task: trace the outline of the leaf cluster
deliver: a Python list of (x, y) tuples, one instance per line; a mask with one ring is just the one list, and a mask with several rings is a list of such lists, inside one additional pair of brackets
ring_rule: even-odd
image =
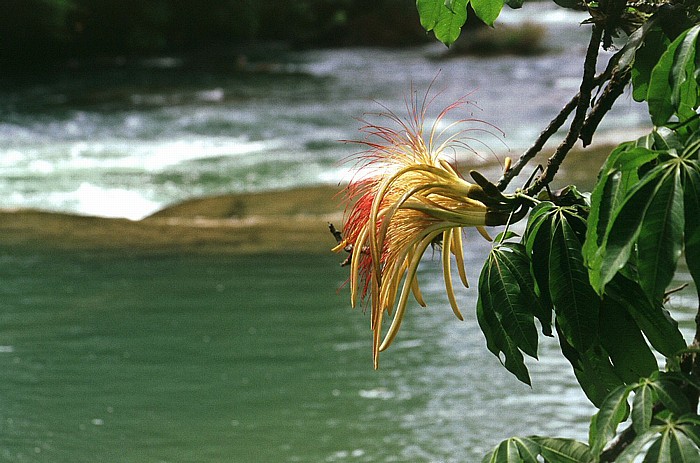
[[(599, 411), (592, 417), (588, 444), (567, 439), (536, 437), (503, 440), (483, 462), (597, 462), (601, 461), (700, 462), (700, 417), (697, 412), (700, 389), (700, 352), (694, 347), (689, 350), (674, 318), (664, 305), (679, 261), (683, 253), (696, 288), (700, 288), (700, 54), (696, 51), (700, 28), (700, 4), (694, 0), (666, 3), (610, 1), (588, 2), (554, 0), (563, 8), (587, 8), (593, 25), (580, 91), (532, 147), (540, 147), (576, 109), (569, 134), (534, 184), (509, 196), (519, 208), (532, 206), (522, 238), (506, 230), (497, 239), (480, 274), (477, 317), (489, 350), (523, 383), (532, 384), (524, 357), (538, 358), (539, 335), (556, 336), (562, 353), (571, 365), (583, 391)], [(631, 81), (633, 99), (646, 103), (654, 129), (644, 137), (619, 144), (605, 160), (592, 193), (583, 195), (573, 186), (553, 195), (548, 186), (577, 137), (587, 145), (603, 116)], [(460, 33), (469, 3), (484, 23), (492, 25), (504, 5), (503, 0), (417, 0), (423, 26), (449, 46)], [(606, 47), (623, 32), (628, 38), (610, 60), (604, 72), (594, 77), (597, 48)], [(518, 170), (497, 183), (500, 192), (537, 150), (531, 149), (516, 163)], [(660, 371), (658, 357), (664, 358), (672, 371)], [(692, 344), (700, 346), (700, 325)], [(599, 87), (599, 96), (592, 98), (592, 88)], [(620, 424), (631, 421), (625, 430), (619, 431)]]
[[(499, 15), (504, 5), (504, 0), (417, 0), (416, 3), (422, 25), (426, 31), (432, 31), (436, 38), (448, 46), (452, 45), (459, 36), (467, 18), (469, 4), (477, 17), (487, 25), (492, 26)], [(522, 0), (507, 0), (508, 5), (516, 8), (522, 6)]]
[[(679, 365), (686, 344), (674, 319), (663, 305), (682, 252), (697, 288), (700, 284), (700, 122), (697, 110), (700, 103), (700, 57), (695, 53), (700, 25), (693, 25), (672, 38), (653, 18), (630, 36), (626, 45), (610, 60), (608, 74), (628, 68), (635, 100), (648, 102), (650, 120), (657, 126), (649, 135), (619, 145), (606, 159), (590, 196), (580, 194), (571, 186), (564, 195), (544, 194), (530, 213), (523, 238), (516, 242), (506, 234), (490, 252), (480, 276), (477, 316), (489, 348), (519, 380), (531, 384), (523, 354), (537, 359), (538, 334), (536, 320), (544, 336), (556, 333), (562, 353), (571, 364), (581, 388), (600, 411), (592, 418), (589, 445), (555, 438), (547, 443), (557, 446), (558, 454), (539, 447), (542, 438), (506, 440), (483, 461), (537, 461), (537, 454), (547, 462), (572, 461), (633, 461), (643, 454), (646, 461), (699, 461), (697, 365), (673, 376), (659, 371), (656, 356), (664, 356), (671, 365)], [(631, 417), (632, 424), (623, 436), (618, 434), (618, 425)], [(626, 440), (624, 445), (610, 445), (615, 437)], [(632, 409), (627, 401), (633, 392)]]
[(599, 410), (591, 419), (588, 444), (570, 439), (534, 436), (510, 438), (502, 442), (483, 458), (482, 463), (538, 463), (542, 461), (549, 463), (593, 463), (610, 460), (605, 449), (615, 437), (619, 426), (630, 419), (633, 426), (627, 431), (636, 437), (620, 452), (614, 456), (616, 462), (633, 463), (642, 455), (645, 463), (659, 462), (688, 463), (700, 461), (700, 419), (678, 384), (690, 381), (694, 387), (700, 386), (688, 378), (676, 373), (656, 373), (633, 384), (617, 387), (605, 398)]

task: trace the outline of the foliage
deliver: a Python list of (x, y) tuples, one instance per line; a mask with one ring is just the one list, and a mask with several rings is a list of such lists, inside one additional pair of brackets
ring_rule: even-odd
[[(591, 420), (588, 442), (538, 436), (507, 438), (482, 459), (486, 462), (690, 462), (700, 462), (700, 417), (697, 413), (700, 388), (700, 326), (689, 348), (666, 304), (671, 291), (669, 287), (683, 253), (696, 288), (700, 288), (700, 56), (697, 45), (700, 28), (700, 8), (693, 0), (665, 4), (614, 0), (589, 3), (555, 0), (560, 7), (587, 10), (590, 14), (591, 33), (580, 90), (532, 146), (496, 185), (472, 171), (473, 179), (500, 208), (510, 207), (511, 215), (486, 260), (479, 279), (476, 314), (488, 348), (519, 381), (530, 384), (531, 380), (523, 354), (537, 359), (539, 334), (557, 337), (563, 355), (571, 364), (581, 388), (598, 410)], [(599, 122), (630, 81), (634, 100), (646, 102), (654, 129), (646, 136), (619, 144), (607, 157), (591, 194), (580, 193), (574, 185), (554, 193), (549, 188), (562, 161), (578, 138), (589, 144)], [(423, 27), (448, 46), (455, 42), (470, 12), (492, 27), (505, 3), (501, 0), (417, 0), (417, 7)], [(537, 179), (510, 194), (503, 193), (510, 182), (573, 112), (574, 116), (566, 136)], [(600, 47), (610, 48), (614, 38), (623, 40), (602, 74), (594, 75)], [(507, 230), (509, 224), (523, 217), (530, 209), (522, 238)], [(656, 357), (665, 358), (666, 368), (659, 368)], [(510, 0), (509, 7), (518, 8), (522, 2)]]
[(9, 0), (0, 17), (0, 41), (3, 47), (0, 59), (16, 65), (34, 66), (69, 58), (86, 59), (94, 56), (105, 57), (181, 52), (246, 46), (257, 41), (276, 41), (303, 46), (314, 45), (379, 44), (383, 45), (414, 44), (427, 40), (418, 23), (413, 0), (276, 0), (261, 2), (250, 0), (213, 0), (206, 2), (191, 0), (153, 0), (148, 2), (133, 0)]

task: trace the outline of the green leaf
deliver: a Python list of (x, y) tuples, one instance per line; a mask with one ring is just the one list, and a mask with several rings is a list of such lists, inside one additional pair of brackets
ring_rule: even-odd
[[(605, 234), (616, 211), (622, 203), (627, 193), (639, 180), (637, 172), (640, 167), (656, 158), (660, 153), (643, 147), (637, 147), (634, 143), (628, 142), (620, 145), (609, 155), (599, 175), (599, 179), (591, 195), (591, 205), (585, 241), (582, 250), (584, 261), (589, 268), (599, 268), (604, 254), (601, 248)], [(591, 280), (595, 288), (597, 281)], [(593, 277), (593, 273), (589, 276)]]
[(685, 348), (686, 344), (676, 322), (668, 313), (660, 302), (652, 303), (648, 298), (638, 283), (618, 273), (606, 288), (605, 297), (613, 298), (617, 303), (624, 307), (634, 320), (636, 324), (642, 331), (652, 346), (658, 351), (667, 357), (672, 357), (680, 350)]
[(624, 382), (628, 384), (634, 383), (658, 370), (657, 360), (648, 345), (635, 321), (623, 306), (613, 298), (605, 297), (602, 303), (600, 313), (600, 337), (602, 345), (608, 353), (617, 373)]
[(449, 10), (443, 1), (437, 0), (417, 0), (416, 4), (419, 15), (421, 26), (427, 31), (432, 31), (437, 24), (441, 12), (443, 8), (447, 8)]
[(670, 436), (667, 428), (656, 441), (650, 446), (642, 463), (674, 463), (671, 455)]
[(692, 411), (688, 399), (678, 386), (669, 380), (659, 379), (659, 380), (648, 383), (653, 389), (658, 398), (665, 407), (676, 416), (680, 416)]
[(696, 289), (700, 296), (700, 163), (697, 161), (688, 161), (683, 170), (682, 182), (684, 194), (684, 216), (685, 220), (684, 241), (687, 266), (692, 277), (695, 283)]
[(670, 449), (671, 461), (675, 463), (700, 463), (700, 450), (696, 447), (691, 439), (683, 433), (675, 429), (670, 432)]
[(556, 207), (550, 202), (543, 202), (532, 210), (528, 222), (525, 235), (523, 239), (526, 246), (526, 253), (530, 258), (531, 272), (534, 278), (536, 292), (545, 311), (546, 318), (541, 319), (544, 335), (551, 335), (552, 302), (549, 287), (549, 260), (551, 245), (551, 230), (552, 214), (556, 211)]
[(643, 46), (648, 33), (653, 29), (654, 21), (648, 21), (638, 28), (631, 34), (623, 47), (609, 60), (605, 73), (610, 74), (616, 68), (623, 69), (633, 64), (638, 50)]
[(590, 280), (598, 293), (602, 293), (605, 286), (628, 261), (633, 247), (639, 235), (645, 215), (655, 195), (667, 172), (667, 166), (661, 164), (650, 171), (627, 193), (626, 198), (614, 214), (606, 231), (600, 251), (601, 257), (590, 263), (589, 272)]
[(515, 443), (518, 449), (520, 457), (524, 463), (539, 463), (537, 457), (540, 452), (540, 448), (538, 444), (532, 440), (528, 438), (522, 438), (514, 437), (516, 438), (511, 438)]
[(683, 192), (681, 186), (680, 172), (677, 168), (663, 177), (650, 200), (648, 209), (643, 220), (637, 242), (638, 248), (638, 270), (642, 287), (651, 300), (662, 300), (665, 290), (671, 281), (682, 250), (682, 239), (684, 226), (683, 207)]
[[(480, 294), (477, 303), (476, 310), (477, 320), (481, 330), (486, 339), (488, 350), (498, 357), (507, 369), (523, 382), (529, 385), (530, 381), (528, 371), (524, 363), (522, 355), (515, 344), (505, 331), (495, 315), (491, 309), (487, 310), (484, 309), (484, 303), (485, 299)], [(501, 357), (500, 353), (504, 353), (505, 361)]]
[(646, 100), (648, 94), (649, 82), (653, 68), (659, 62), (660, 56), (670, 43), (661, 29), (656, 27), (648, 32), (644, 40), (644, 44), (637, 50), (634, 58), (634, 62), (631, 73), (631, 80), (633, 88), (632, 96), (634, 100), (640, 102)]
[(651, 424), (653, 410), (653, 406), (655, 401), (653, 391), (651, 387), (645, 383), (642, 386), (635, 390), (635, 395), (633, 401), (633, 406), (631, 416), (634, 429), (637, 434), (640, 435), (647, 431)]
[(652, 70), (649, 82), (647, 97), (649, 111), (653, 124), (659, 126), (664, 125), (673, 114), (674, 108), (671, 100), (673, 92), (672, 81), (672, 70), (677, 50), (689, 31), (684, 31), (668, 47)]
[(677, 428), (687, 436), (695, 445), (695, 446), (700, 447), (700, 416), (696, 415), (685, 416), (680, 418), (677, 422)]
[(536, 442), (540, 447), (541, 454), (548, 463), (592, 463), (594, 459), (587, 445), (575, 440), (560, 438), (550, 438), (536, 437), (531, 439)]
[(657, 438), (658, 434), (665, 428), (662, 426), (653, 426), (642, 434), (638, 434), (625, 448), (615, 460), (616, 463), (632, 463), (639, 460), (635, 459), (648, 445), (653, 439)]
[[(532, 315), (538, 318), (543, 328), (543, 332), (547, 335), (551, 335), (551, 328), (552, 312), (551, 308), (543, 303), (536, 293), (534, 280), (530, 271), (530, 261), (527, 255), (525, 246), (519, 243), (505, 243), (493, 249), (494, 251), (517, 283), (520, 293), (519, 299), (528, 307), (527, 312)], [(536, 337), (534, 340), (536, 344)]]
[(522, 463), (516, 444), (512, 440), (508, 439), (500, 443), (497, 449), (496, 454), (496, 458), (493, 463)]
[(460, 34), (467, 17), (467, 6), (468, 0), (451, 0), (449, 8), (444, 0), (417, 0), (416, 4), (420, 19), (422, 25), (426, 31), (433, 31), (437, 39), (449, 46), (456, 41)]
[(528, 438), (520, 438), (514, 437), (503, 441), (490, 452), (482, 459), (482, 463), (539, 463), (537, 459), (540, 449), (538, 444)]
[(471, 0), (471, 5), (476, 15), (487, 25), (492, 26), (502, 10), (504, 4), (504, 0)]
[(592, 403), (599, 407), (610, 392), (624, 383), (618, 376), (609, 360), (607, 352), (599, 345), (596, 345), (584, 352), (578, 352), (571, 346), (567, 342), (559, 327), (556, 323), (558, 338), (562, 352), (574, 369), (574, 373), (583, 391)]
[(534, 318), (524, 294), (521, 289), (517, 275), (522, 275), (522, 268), (518, 269), (518, 265), (524, 263), (514, 254), (509, 254), (503, 245), (492, 250), (493, 262), (492, 270), (489, 275), (489, 295), (492, 307), (507, 333), (512, 337), (518, 347), (525, 353), (537, 359), (537, 332), (534, 323)]
[(630, 392), (630, 388), (625, 386), (620, 386), (613, 390), (605, 399), (601, 405), (600, 410), (592, 417), (589, 432), (589, 440), (592, 454), (599, 454), (616, 434), (617, 428), (622, 421), (626, 419), (629, 411), (629, 406), (627, 400)]
[(588, 279), (588, 274), (584, 266), (581, 251), (581, 245), (569, 221), (576, 220), (561, 210), (553, 218), (554, 223), (552, 233), (551, 250), (549, 258), (549, 287), (551, 296), (558, 322), (569, 344), (579, 351), (584, 351), (598, 341), (598, 320), (600, 299), (591, 286)]
[(521, 352), (537, 359), (538, 334), (534, 323), (535, 312), (542, 318), (545, 311), (538, 301), (529, 269), (530, 265), (523, 245), (518, 243), (504, 243), (493, 248), (482, 270), (479, 281), (479, 291), (477, 305), (477, 319), (487, 341), (487, 348), (502, 360), (501, 353), (505, 356), (504, 366), (523, 382), (530, 384), (530, 379)]
[(695, 79), (695, 51), (698, 34), (700, 30), (700, 24), (690, 29), (677, 49), (675, 59), (671, 71), (672, 88), (671, 103), (682, 120), (692, 117), (695, 113), (694, 109), (697, 101), (697, 83)]

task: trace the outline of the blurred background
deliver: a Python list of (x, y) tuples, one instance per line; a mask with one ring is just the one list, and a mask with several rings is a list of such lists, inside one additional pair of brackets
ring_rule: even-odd
[[(498, 164), (505, 155), (517, 156), (578, 89), (579, 68), (589, 26), (578, 24), (587, 17), (540, 1), (520, 10), (505, 9), (495, 29), (480, 27), (472, 15), (465, 39), (448, 50), (421, 30), (413, 1), (211, 1), (160, 0), (149, 2), (101, 0), (10, 0), (0, 21), (2, 73), (0, 84), (0, 206), (33, 208), (91, 215), (139, 219), (185, 199), (206, 195), (276, 190), (348, 180), (346, 158), (358, 148), (338, 141), (360, 139), (358, 117), (381, 110), (380, 104), (403, 115), (405, 96), (413, 89), (423, 95), (433, 80), (434, 110), (467, 94), (474, 103), (450, 117), (473, 117), (494, 124), (496, 136), (484, 136), (477, 155), (465, 159), (468, 164)], [(597, 141), (647, 125), (643, 108), (623, 96)]]
[[(455, 321), (444, 293), (439, 261), (428, 251), (419, 275), (428, 309), (410, 307), (397, 341), (382, 357), (381, 370), (372, 371), (369, 320), (362, 310), (350, 311), (341, 256), (328, 252), (335, 243), (319, 210), (341, 220), (342, 204), (335, 194), (350, 177), (357, 145), (340, 141), (361, 139), (358, 119), (386, 109), (404, 115), (406, 95), (436, 95), (429, 120), (447, 103), (466, 95), (474, 104), (450, 115), (446, 123), (465, 117), (487, 121), (496, 127), (471, 142), (476, 152), (452, 152), (462, 168), (476, 167), (496, 179), (505, 156), (517, 157), (577, 91), (589, 26), (580, 25), (587, 15), (563, 10), (548, 2), (530, 2), (518, 11), (505, 9), (492, 30), (469, 22), (467, 37), (448, 50), (421, 30), (412, 0), (233, 1), (229, 0), (5, 0), (0, 21), (0, 336), (0, 462), (327, 462), (477, 462), (488, 449), (510, 435), (548, 434), (585, 439), (591, 408), (551, 339), (544, 342), (539, 361), (531, 361), (533, 389), (516, 382), (487, 350), (474, 316), (475, 289), (460, 289), (458, 296), (466, 322)], [(598, 146), (632, 138), (650, 126), (643, 108), (624, 95), (600, 128)], [(566, 160), (562, 182), (592, 182), (601, 157), (579, 154)], [(475, 283), (489, 245), (477, 236), (466, 236), (468, 276)], [(226, 209), (214, 202), (192, 203), (186, 227), (169, 226), (183, 218), (180, 203), (204, 198), (225, 198)], [(687, 331), (692, 325), (691, 303), (680, 296), (673, 302)], [(300, 223), (308, 244), (275, 246)], [(233, 245), (226, 248), (206, 240), (213, 229)], [(176, 249), (166, 244), (178, 239), (185, 243)], [(256, 252), (235, 249), (253, 243)], [(685, 272), (678, 275), (679, 283), (691, 280)], [(289, 215), (275, 216), (284, 204)]]

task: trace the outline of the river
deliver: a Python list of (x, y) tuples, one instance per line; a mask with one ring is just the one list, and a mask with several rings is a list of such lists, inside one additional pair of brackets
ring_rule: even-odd
[[(544, 45), (550, 52), (532, 57), (505, 56), (488, 58), (462, 57), (438, 59), (446, 48), (438, 43), (411, 49), (253, 50), (241, 70), (231, 63), (218, 67), (189, 65), (183, 57), (164, 57), (131, 61), (128, 65), (95, 71), (76, 69), (0, 92), (0, 207), (28, 207), (81, 214), (139, 219), (167, 206), (196, 196), (277, 189), (347, 180), (349, 166), (341, 161), (358, 149), (338, 141), (360, 139), (358, 117), (381, 110), (380, 104), (404, 115), (403, 99), (412, 87), (423, 94), (433, 82), (433, 116), (446, 104), (465, 95), (478, 104), (467, 108), (467, 115), (495, 124), (506, 136), (501, 140), (486, 137), (484, 141), (501, 157), (518, 155), (577, 90), (589, 26), (579, 24), (586, 14), (562, 13), (540, 2), (517, 11), (506, 10), (498, 21), (507, 25), (529, 23), (547, 28)], [(624, 95), (602, 127), (600, 139), (608, 139), (649, 124), (643, 107)], [(479, 147), (483, 157), (470, 159), (470, 164), (490, 160), (489, 151)]]
[[(475, 289), (456, 290), (466, 321), (456, 321), (442, 289), (439, 258), (428, 255), (418, 273), (429, 308), (410, 307), (397, 341), (382, 357), (381, 370), (372, 370), (368, 314), (349, 309), (345, 269), (338, 267), (338, 256), (290, 253), (242, 256), (146, 255), (115, 252), (73, 252), (0, 246), (0, 372), (0, 460), (15, 462), (477, 462), (493, 445), (512, 435), (543, 434), (585, 439), (592, 407), (576, 385), (571, 369), (551, 339), (543, 340), (538, 361), (528, 360), (534, 387), (521, 384), (487, 350), (474, 316)], [(3, 93), (0, 123), (0, 207), (34, 207), (46, 210), (138, 219), (172, 203), (201, 195), (276, 189), (341, 181), (349, 172), (342, 160), (357, 149), (337, 141), (359, 137), (356, 117), (377, 109), (375, 100), (399, 112), (409, 85), (424, 91), (434, 79), (434, 88), (441, 91), (437, 104), (472, 92), (479, 105), (474, 114), (502, 128), (511, 154), (523, 149), (576, 90), (586, 32), (580, 17), (534, 6), (523, 17), (551, 26), (551, 53), (531, 58), (508, 57), (435, 59), (441, 45), (404, 50), (354, 49), (287, 52), (257, 71), (228, 74), (194, 71), (183, 76), (177, 57), (149, 61), (135, 74), (113, 71), (23, 86)], [(603, 131), (603, 137), (640, 129), (647, 123), (643, 108), (623, 97)], [(472, 233), (467, 237), (469, 278), (475, 282), (489, 245)], [(694, 301), (681, 295), (674, 299), (672, 308), (688, 337)], [(502, 22), (523, 21), (507, 12)], [(678, 282), (690, 279), (685, 271)]]

